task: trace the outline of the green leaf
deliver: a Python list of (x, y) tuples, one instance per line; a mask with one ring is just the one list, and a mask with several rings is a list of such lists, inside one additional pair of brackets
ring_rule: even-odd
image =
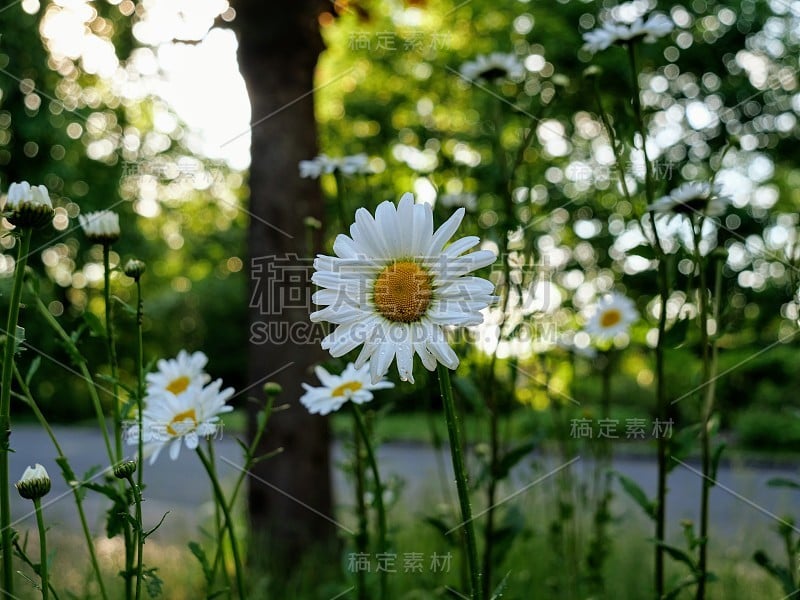
[(117, 296), (112, 296), (112, 300), (122, 307), (125, 312), (135, 317), (137, 313), (136, 309)]
[(649, 260), (655, 260), (656, 256), (654, 248), (648, 244), (642, 244), (631, 249), (626, 253), (629, 255), (637, 255)]
[(189, 549), (199, 562), (207, 585), (212, 585), (213, 581), (213, 575), (210, 564), (202, 547), (196, 542), (192, 541), (188, 543)]
[(448, 525), (441, 519), (437, 517), (430, 516), (425, 518), (422, 520), (435, 528), (441, 535), (444, 540), (451, 546), (455, 546), (458, 542), (459, 536), (455, 536), (447, 533), (453, 528)]
[(122, 533), (124, 531), (127, 520), (125, 515), (129, 515), (128, 510), (128, 502), (117, 499), (108, 510), (106, 514), (106, 533), (108, 538), (111, 539)]
[(698, 570), (697, 566), (691, 556), (686, 552), (678, 547), (672, 546), (663, 542), (656, 541), (656, 545), (664, 549), (664, 550), (671, 558), (688, 566), (692, 573), (697, 573)]
[(104, 325), (98, 316), (89, 311), (87, 311), (82, 314), (84, 320), (90, 331), (90, 335), (93, 337), (105, 338), (106, 334)]
[(494, 475), (495, 480), (501, 480), (507, 477), (511, 469), (521, 460), (529, 455), (535, 447), (535, 442), (526, 442), (510, 450), (499, 459), (496, 471)]
[(771, 575), (781, 584), (783, 591), (787, 594), (794, 594), (797, 590), (791, 573), (786, 567), (775, 564), (764, 551), (759, 550), (754, 553), (753, 560), (761, 567)]
[(642, 509), (650, 518), (655, 520), (656, 516), (656, 504), (648, 498), (644, 491), (639, 486), (635, 481), (628, 477), (617, 472), (616, 475), (623, 489)]
[(160, 597), (163, 591), (163, 582), (157, 574), (157, 568), (143, 570), (143, 578), (147, 592), (150, 598), (155, 598)]
[(33, 377), (37, 371), (41, 363), (41, 356), (36, 356), (31, 362), (27, 373), (24, 379), (26, 386), (30, 387), (30, 383)]
[(711, 460), (709, 475), (712, 483), (711, 484), (712, 486), (716, 484), (716, 480), (719, 464), (723, 453), (726, 447), (726, 444), (722, 443), (715, 448), (712, 455)]
[(767, 485), (771, 487), (784, 487), (794, 489), (800, 489), (800, 482), (786, 478), (773, 478), (767, 481)]
[(509, 571), (503, 578), (494, 591), (491, 596), (491, 600), (497, 600), (502, 597), (507, 587), (508, 583), (508, 579), (510, 575), (511, 571)]
[(71, 467), (66, 457), (57, 457), (55, 461), (61, 469), (62, 475), (67, 485), (76, 490), (77, 497), (82, 501), (84, 499), (86, 492), (85, 486), (77, 486), (80, 482)]
[(168, 511), (164, 513), (159, 522), (152, 528), (151, 529), (144, 532), (143, 535), (145, 539), (148, 537), (158, 529), (163, 523), (166, 517), (169, 513), (171, 511)]
[(672, 348), (679, 348), (685, 343), (689, 329), (689, 327), (692, 323), (692, 319), (682, 319), (674, 324), (672, 328), (665, 333), (664, 340), (665, 347)]
[(667, 464), (667, 472), (671, 471), (680, 464), (678, 461), (684, 461), (691, 453), (698, 439), (702, 425), (698, 423), (679, 430), (668, 440), (670, 455), (677, 460), (670, 460)]

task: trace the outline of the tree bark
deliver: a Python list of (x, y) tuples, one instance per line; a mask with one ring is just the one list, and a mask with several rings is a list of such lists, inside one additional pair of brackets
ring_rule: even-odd
[[(315, 65), (323, 48), (317, 17), (327, 6), (325, 0), (296, 0), (292, 2), (270, 2), (262, 0), (241, 0), (234, 3), (239, 44), (238, 58), (251, 103), (250, 221), (248, 243), (251, 272), (250, 340), (248, 374), (253, 396), (263, 398), (261, 387), (266, 380), (278, 382), (284, 388), (278, 403), (288, 403), (289, 408), (273, 414), (260, 450), (266, 452), (281, 446), (284, 452), (255, 466), (249, 481), (249, 504), (252, 533), (268, 547), (253, 549), (249, 556), (267, 558), (273, 568), (291, 568), (313, 544), (333, 540), (334, 526), (319, 514), (333, 516), (327, 420), (309, 414), (297, 400), (302, 393), (301, 382), (310, 380), (312, 366), (323, 358), (317, 337), (310, 335), (310, 257), (319, 250), (321, 239), (315, 234), (310, 249), (304, 219), (310, 216), (322, 220), (323, 202), (318, 182), (298, 177), (298, 162), (318, 154), (313, 90)], [(251, 412), (250, 429), (254, 429), (255, 406)]]

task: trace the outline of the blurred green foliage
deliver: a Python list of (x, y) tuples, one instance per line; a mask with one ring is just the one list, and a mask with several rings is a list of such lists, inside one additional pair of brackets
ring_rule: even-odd
[[(316, 97), (321, 149), (332, 156), (367, 152), (377, 174), (344, 180), (347, 214), (413, 190), (421, 200), (465, 192), (476, 194), (478, 210), (467, 214), (461, 234), (475, 234), (532, 261), (524, 282), (547, 281), (551, 295), (543, 309), (525, 312), (522, 322), (537, 331), (569, 332), (580, 328), (582, 311), (597, 294), (614, 287), (633, 297), (645, 319), (632, 333), (631, 347), (614, 382), (615, 397), (622, 405), (652, 410), (652, 377), (647, 337), (654, 324), (655, 267), (647, 250), (625, 246), (631, 218), (642, 209), (641, 193), (632, 206), (621, 198), (615, 176), (595, 161), (602, 138), (593, 89), (583, 72), (590, 64), (600, 65), (599, 94), (620, 136), (628, 141), (634, 126), (630, 104), (631, 80), (623, 52), (613, 48), (594, 57), (581, 49), (581, 33), (594, 27), (614, 2), (386, 1), (335, 2), (319, 20), (328, 47), (319, 62)], [(0, 186), (22, 179), (47, 184), (58, 210), (56, 229), (36, 236), (33, 262), (45, 301), (68, 328), (80, 326), (84, 311), (103, 312), (95, 269), (101, 254), (76, 231), (77, 213), (111, 207), (122, 215), (123, 238), (115, 248), (120, 262), (134, 255), (146, 261), (146, 355), (151, 358), (173, 355), (179, 348), (202, 349), (210, 356), (211, 373), (238, 387), (243, 383), (247, 341), (246, 187), (243, 174), (190, 152), (186, 127), (157, 96), (120, 97), (119, 88), (78, 60), (53, 53), (52, 42), (37, 28), (45, 16), (61, 6), (47, 1), (32, 15), (17, 4), (0, 13)], [(685, 4), (654, 1), (642, 4), (670, 13), (680, 26), (667, 40), (644, 46), (640, 58), (643, 99), (654, 127), (669, 116), (682, 130), (657, 158), (659, 195), (684, 180), (708, 177), (724, 144), (733, 143), (724, 167), (752, 184), (727, 218), (716, 239), (738, 257), (725, 267), (720, 366), (719, 398), (725, 426), (738, 422), (726, 413), (756, 406), (766, 411), (800, 408), (792, 389), (798, 384), (792, 359), (798, 306), (779, 231), (796, 229), (800, 196), (798, 150), (797, 18), (784, 2), (694, 0)], [(92, 3), (86, 26), (97, 38), (113, 43), (116, 59), (134, 83), (143, 77), (132, 58), (142, 45), (133, 34), (142, 10), (105, 0)], [(80, 382), (46, 360), (34, 392), (55, 419), (88, 415)], [(525, 83), (471, 85), (458, 74), (462, 62), (492, 51), (514, 52), (529, 61)], [(503, 393), (512, 400), (541, 393), (541, 384), (524, 373), (537, 372), (536, 344), (512, 362), (502, 357)], [(675, 398), (688, 392), (699, 377), (697, 340), (677, 338), (667, 368)], [(564, 393), (596, 403), (599, 380), (591, 363), (580, 363), (575, 370), (556, 375)], [(396, 394), (398, 410), (436, 406), (435, 386), (425, 376)], [(468, 349), (462, 374), (475, 391), (461, 397), (472, 411), (479, 405), (486, 354)], [(37, 320), (22, 313), (30, 344), (63, 364), (67, 358)], [(671, 257), (678, 269), (673, 303), (691, 316), (686, 251), (678, 245)], [(327, 247), (339, 231), (334, 177), (324, 175), (321, 184), (328, 198)], [(133, 303), (131, 281), (117, 273), (113, 292), (124, 302)], [(122, 348), (130, 348), (131, 318), (118, 308)], [(82, 343), (95, 365), (103, 362), (102, 344), (86, 336)], [(692, 126), (686, 114), (704, 108), (715, 116), (706, 127)], [(642, 178), (633, 165), (626, 165), (632, 188), (641, 191)], [(694, 418), (697, 403), (688, 399), (677, 406)], [(435, 203), (437, 222), (453, 210)], [(131, 371), (133, 357), (122, 354), (123, 370)], [(9, 238), (2, 239), (6, 255), (12, 255)], [(532, 126), (530, 146), (521, 147)], [(785, 341), (759, 355), (778, 338)]]

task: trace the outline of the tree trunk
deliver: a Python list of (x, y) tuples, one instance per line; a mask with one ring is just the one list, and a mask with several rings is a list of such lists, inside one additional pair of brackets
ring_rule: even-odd
[[(301, 382), (310, 380), (311, 367), (323, 358), (318, 339), (309, 334), (311, 256), (321, 247), (319, 235), (309, 244), (303, 219), (309, 216), (322, 220), (323, 204), (318, 182), (298, 177), (298, 162), (318, 154), (314, 105), (314, 71), (319, 54), (323, 48), (317, 18), (326, 6), (325, 0), (296, 0), (292, 2), (270, 2), (262, 0), (241, 0), (234, 4), (239, 42), (239, 64), (247, 86), (252, 108), (252, 135), (250, 179), (250, 220), (248, 244), (251, 270), (250, 344), (248, 374), (253, 396), (263, 398), (260, 389), (266, 380), (278, 382), (284, 388), (278, 403), (288, 403), (289, 408), (272, 415), (261, 449), (262, 453), (281, 447), (284, 452), (255, 466), (249, 481), (249, 507), (253, 534), (269, 546), (249, 553), (257, 559), (266, 558), (274, 568), (289, 568), (299, 564), (298, 558), (313, 544), (333, 540), (333, 524), (319, 515), (333, 516), (329, 453), (329, 433), (326, 420), (310, 415), (297, 399), (302, 395)], [(254, 428), (255, 409), (251, 411), (250, 428)]]

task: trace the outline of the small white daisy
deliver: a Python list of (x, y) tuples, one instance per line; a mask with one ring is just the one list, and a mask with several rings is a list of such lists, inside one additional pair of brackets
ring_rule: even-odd
[(367, 174), (371, 174), (372, 171), (369, 165), (369, 157), (363, 153), (341, 157), (330, 157), (323, 153), (313, 159), (300, 161), (298, 165), (301, 178), (306, 178), (317, 179), (323, 174), (329, 174), (338, 171), (344, 175)]
[(207, 356), (203, 353), (198, 351), (191, 354), (182, 349), (176, 358), (167, 360), (161, 358), (157, 363), (158, 372), (146, 374), (147, 392), (149, 396), (160, 394), (176, 396), (187, 390), (191, 385), (203, 385), (209, 381), (210, 377), (204, 370), (208, 360)]
[(496, 301), (493, 283), (467, 274), (496, 262), (496, 254), (486, 249), (464, 254), (480, 242), (479, 237), (465, 237), (445, 246), (458, 227), (466, 211), (461, 207), (434, 233), (432, 207), (427, 204), (415, 204), (413, 194), (406, 193), (397, 206), (388, 201), (378, 205), (374, 218), (364, 207), (358, 210), (349, 235), (338, 234), (333, 246), (335, 257), (319, 255), (315, 261), (312, 281), (323, 289), (314, 293), (313, 302), (326, 307), (311, 314), (312, 322), (328, 321), (339, 326), (322, 341), (322, 347), (336, 357), (342, 356), (359, 346), (363, 346), (355, 364), (359, 369), (369, 361), (372, 382), (377, 383), (384, 376), (395, 357), (401, 380), (413, 382), (413, 357), (415, 352), (428, 370), (434, 370), (438, 362), (454, 370), (460, 361), (446, 340), (445, 327), (477, 325), (483, 322), (481, 310)]
[(646, 43), (653, 43), (658, 39), (667, 35), (674, 29), (674, 23), (670, 17), (661, 13), (652, 13), (646, 19), (640, 18), (630, 24), (614, 20), (607, 21), (600, 27), (582, 34), (585, 42), (584, 49), (594, 53), (604, 50), (614, 44), (627, 42), (636, 39), (642, 39)]
[(120, 232), (119, 215), (113, 211), (107, 210), (101, 210), (83, 215), (79, 215), (79, 221), (84, 233), (90, 241), (107, 244), (112, 243), (118, 240), (120, 236)]
[(363, 153), (359, 153), (359, 154), (343, 157), (338, 160), (337, 168), (345, 175), (362, 174), (369, 174), (371, 171), (369, 167), (369, 157)]
[[(170, 445), (170, 457), (173, 461), (178, 458), (182, 444), (192, 450), (196, 449), (201, 438), (207, 437), (217, 434), (220, 426), (219, 415), (234, 410), (226, 402), (234, 393), (233, 387), (220, 390), (223, 380), (219, 379), (205, 386), (195, 384), (178, 395), (167, 394), (149, 395), (145, 398), (146, 406), (142, 413), (142, 436), (144, 457), (149, 457), (149, 464), (153, 464), (165, 446)], [(134, 425), (126, 431), (126, 440), (128, 444), (138, 444), (138, 425)]]
[(32, 186), (26, 181), (10, 184), (4, 208), (7, 212), (8, 221), (18, 227), (40, 227), (51, 221), (53, 214), (53, 209), (48, 190), (44, 185)]
[(315, 179), (319, 178), (322, 173), (322, 166), (316, 158), (311, 160), (301, 160), (298, 164), (300, 178), (306, 178)]
[(473, 193), (458, 193), (454, 194), (445, 194), (439, 197), (437, 200), (443, 207), (450, 208), (464, 207), (468, 212), (475, 212), (477, 209), (477, 195)]
[(345, 402), (349, 400), (357, 404), (362, 404), (373, 399), (372, 391), (382, 389), (393, 388), (394, 384), (385, 380), (381, 380), (374, 384), (370, 381), (369, 364), (365, 364), (361, 368), (357, 368), (351, 362), (340, 375), (333, 375), (318, 365), (315, 369), (315, 373), (322, 385), (321, 387), (313, 387), (304, 383), (302, 385), (306, 392), (299, 400), (312, 414), (326, 415), (339, 409)]
[(722, 195), (720, 185), (712, 185), (707, 182), (686, 182), (647, 207), (648, 211), (659, 213), (682, 214), (688, 215), (697, 214), (702, 214), (713, 217), (723, 215), (731, 201), (730, 197)]
[(506, 81), (518, 81), (524, 78), (525, 71), (523, 63), (516, 54), (495, 52), (488, 55), (479, 55), (472, 61), (468, 61), (461, 65), (460, 72), (463, 77), (471, 81), (483, 81), (491, 83)]
[(594, 311), (587, 323), (585, 328), (586, 332), (601, 341), (613, 339), (618, 334), (627, 332), (632, 324), (639, 319), (639, 314), (632, 300), (618, 293), (613, 293), (603, 297), (594, 307)]

